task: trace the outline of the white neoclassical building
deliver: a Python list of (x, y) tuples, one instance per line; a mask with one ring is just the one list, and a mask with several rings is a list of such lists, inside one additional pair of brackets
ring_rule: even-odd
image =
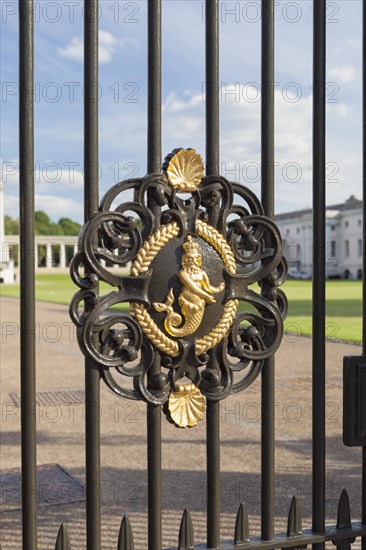
[[(352, 196), (342, 204), (327, 206), (326, 211), (326, 275), (331, 278), (362, 279), (362, 252), (363, 248), (362, 237), (362, 201)], [(312, 209), (306, 209), (276, 215), (276, 222), (280, 229), (284, 245), (284, 252), (289, 264), (289, 273), (298, 274), (311, 277), (312, 273), (312, 258), (313, 224), (314, 222)]]
[[(35, 264), (36, 268), (50, 268), (64, 269), (68, 267), (71, 259), (76, 252), (78, 247), (78, 236), (67, 236), (63, 235), (51, 236), (36, 235), (35, 240)], [(17, 266), (19, 263), (19, 235), (5, 235), (3, 238), (2, 253), (4, 260), (14, 260)]]
[(14, 261), (6, 253), (5, 246), (4, 211), (4, 197), (3, 184), (0, 179), (0, 282), (4, 283), (9, 284), (13, 283), (15, 278), (14, 267)]
[[(71, 261), (78, 249), (78, 236), (71, 236), (59, 235), (53, 236), (35, 235), (35, 265), (36, 273), (53, 273), (68, 272)], [(15, 278), (18, 274), (19, 258), (19, 235), (4, 235), (2, 245), (2, 254), (4, 261), (15, 263)], [(122, 270), (125, 271), (129, 268), (122, 268), (117, 264), (100, 260), (101, 266), (108, 266), (118, 271)], [(118, 255), (118, 249), (114, 253)], [(2, 282), (11, 282), (3, 280)]]

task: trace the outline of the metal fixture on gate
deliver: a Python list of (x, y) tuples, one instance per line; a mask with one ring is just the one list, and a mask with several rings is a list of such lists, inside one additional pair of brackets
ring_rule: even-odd
[[(180, 427), (194, 426), (202, 418), (206, 399), (217, 401), (246, 388), (258, 377), (265, 359), (273, 355), (280, 345), (287, 306), (285, 295), (279, 287), (285, 280), (287, 269), (283, 258), (280, 233), (273, 221), (264, 215), (262, 204), (249, 189), (217, 175), (204, 176), (202, 158), (192, 149), (175, 149), (164, 161), (162, 172), (119, 183), (111, 188), (102, 199), (99, 210), (83, 227), (79, 241), (79, 250), (73, 261), (71, 269), (72, 278), (81, 290), (75, 294), (70, 307), (71, 316), (77, 327), (79, 344), (85, 356), (98, 365), (103, 379), (109, 388), (120, 396), (162, 406), (170, 421)], [(106, 295), (99, 298), (97, 286), (101, 280), (115, 288)], [(157, 353), (160, 357), (160, 370), (147, 380), (147, 375)], [(121, 269), (130, 266), (130, 274), (124, 274), (106, 266), (117, 264)], [(129, 302), (129, 313), (110, 308)], [(123, 384), (123, 377), (133, 378), (133, 390)], [(255, 282), (261, 286), (261, 295), (256, 291)], [(133, 201), (125, 198), (133, 190)], [(80, 273), (82, 265), (85, 269), (85, 277)]]

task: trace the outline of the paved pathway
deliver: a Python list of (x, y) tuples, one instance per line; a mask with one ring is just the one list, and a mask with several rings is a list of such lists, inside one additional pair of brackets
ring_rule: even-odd
[[(120, 518), (125, 514), (129, 515), (134, 529), (136, 550), (146, 550), (146, 408), (143, 403), (120, 400), (102, 385), (101, 398), (103, 533), (103, 550), (116, 548)], [(285, 530), (288, 509), (293, 493), (301, 498), (305, 527), (310, 526), (311, 488), (311, 339), (287, 337), (277, 355), (276, 368), (276, 529)], [(231, 539), (238, 505), (243, 498), (247, 501), (252, 534), (258, 534), (260, 514), (260, 380), (246, 391), (229, 398), (222, 405), (222, 487), (223, 535)], [(184, 507), (188, 506), (192, 512), (197, 542), (204, 541), (205, 515), (205, 422), (190, 430), (180, 430), (163, 421), (164, 541), (166, 546), (176, 545), (180, 519)], [(347, 448), (342, 445), (342, 359), (344, 355), (358, 355), (360, 347), (333, 342), (327, 346), (327, 517), (331, 523), (335, 522), (338, 498), (343, 487), (349, 490), (353, 519), (359, 519), (361, 503), (360, 488), (361, 450)], [(68, 390), (82, 390), (84, 375), (83, 360), (76, 343), (74, 330), (65, 306), (37, 302), (37, 391)], [(84, 422), (82, 404), (54, 406), (47, 398), (38, 408), (38, 463), (42, 465), (57, 463), (79, 482), (84, 484)], [(3, 298), (1, 304), (2, 349), (1, 354), (2, 445), (1, 456), (1, 470), (13, 469), (20, 466), (20, 411), (8, 394), (19, 394), (19, 301)], [(69, 527), (73, 550), (85, 549), (84, 501), (65, 504), (39, 506), (39, 550), (53, 548), (59, 524), (65, 520)], [(20, 511), (2, 512), (2, 550), (20, 550)], [(4, 491), (2, 497), (3, 508), (10, 510), (12, 500)]]

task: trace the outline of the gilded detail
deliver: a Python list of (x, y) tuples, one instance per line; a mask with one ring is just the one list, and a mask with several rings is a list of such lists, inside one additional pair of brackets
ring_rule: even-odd
[(157, 302), (153, 304), (154, 308), (160, 312), (168, 312), (164, 322), (165, 329), (172, 337), (183, 337), (193, 334), (199, 327), (202, 321), (206, 304), (216, 303), (212, 294), (217, 294), (224, 289), (224, 282), (218, 287), (211, 286), (207, 273), (202, 267), (202, 257), (198, 249), (198, 244), (192, 240), (192, 236), (188, 236), (182, 247), (184, 251), (182, 258), (182, 270), (179, 271), (178, 276), (183, 288), (178, 300), (183, 317), (173, 309), (174, 297), (173, 289), (170, 290), (165, 303), (161, 303)]
[(169, 181), (173, 188), (180, 192), (194, 192), (200, 183), (204, 173), (204, 169), (201, 156), (193, 149), (188, 149), (186, 150), (181, 150), (173, 156), (169, 163), (167, 170), (167, 174)]
[(206, 409), (206, 400), (198, 388), (192, 383), (190, 384), (183, 384), (178, 386), (178, 390), (170, 394), (168, 402), (168, 411), (171, 419), (179, 428), (193, 427), (197, 425), (197, 423), (203, 419), (204, 412)]
[[(131, 268), (131, 275), (135, 276), (148, 271), (153, 260), (164, 246), (173, 238), (179, 234), (179, 226), (175, 221), (163, 226), (146, 241), (140, 250)], [(176, 357), (179, 353), (179, 346), (177, 341), (173, 340), (159, 328), (150, 316), (146, 307), (143, 303), (132, 302), (130, 308), (131, 314), (136, 320), (150, 341), (162, 352), (172, 357)], [(217, 325), (204, 336), (196, 340), (197, 355), (204, 353), (219, 343), (227, 334), (234, 321), (238, 306), (238, 300), (230, 300), (225, 304), (223, 314)], [(229, 272), (235, 275), (236, 271), (235, 258), (231, 249), (223, 236), (214, 228), (201, 220), (197, 220), (196, 225), (197, 234), (212, 246), (218, 252)]]

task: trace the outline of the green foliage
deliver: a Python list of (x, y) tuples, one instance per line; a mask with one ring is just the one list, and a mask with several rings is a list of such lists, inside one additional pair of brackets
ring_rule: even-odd
[(45, 212), (41, 211), (35, 211), (35, 229), (36, 235), (62, 235), (61, 228), (58, 223), (56, 224), (51, 221), (49, 217)]
[(8, 235), (19, 235), (19, 220), (18, 218), (14, 218), (14, 219), (7, 215), (5, 215), (4, 218), (4, 226), (5, 234)]
[(62, 231), (62, 235), (66, 235), (70, 236), (79, 234), (81, 227), (80, 223), (75, 222), (68, 218), (63, 218), (59, 219), (58, 224), (60, 227)]
[[(45, 235), (49, 236), (60, 235), (68, 235), (66, 236), (78, 235), (81, 227), (80, 224), (68, 218), (62, 218), (56, 223), (52, 222), (47, 214), (42, 211), (35, 211), (35, 231), (36, 235)], [(5, 235), (19, 235), (19, 218), (12, 218), (7, 215), (4, 218)]]

